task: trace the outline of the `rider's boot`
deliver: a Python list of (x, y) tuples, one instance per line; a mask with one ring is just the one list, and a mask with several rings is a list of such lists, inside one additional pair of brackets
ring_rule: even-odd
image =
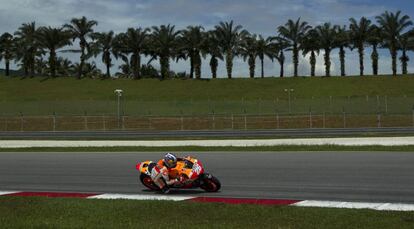
[(169, 187), (166, 185), (160, 190), (165, 194), (168, 194), (170, 191)]

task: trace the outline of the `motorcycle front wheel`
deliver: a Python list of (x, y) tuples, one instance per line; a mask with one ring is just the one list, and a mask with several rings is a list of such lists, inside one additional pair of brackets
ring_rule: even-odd
[(208, 192), (216, 192), (220, 190), (221, 186), (221, 184), (219, 180), (215, 177), (211, 175), (206, 174), (204, 179), (203, 180), (203, 184), (199, 187)]

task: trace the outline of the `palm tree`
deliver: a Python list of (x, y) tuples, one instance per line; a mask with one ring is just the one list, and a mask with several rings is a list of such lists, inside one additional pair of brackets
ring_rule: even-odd
[(128, 62), (124, 62), (126, 63), (120, 65), (118, 68), (118, 69), (122, 71), (116, 73), (116, 76), (119, 78), (129, 78), (132, 72), (131, 67)]
[(250, 78), (254, 78), (255, 72), (257, 52), (257, 36), (255, 35), (250, 35), (246, 36), (241, 44), (240, 53), (241, 56), (243, 57), (244, 61), (248, 60)]
[(10, 60), (12, 60), (14, 56), (15, 50), (15, 42), (12, 35), (11, 34), (6, 32), (7, 33), (3, 33), (0, 37), (0, 61), (4, 59), (5, 63), (6, 76), (9, 76), (10, 72)]
[(97, 41), (93, 44), (93, 48), (95, 56), (99, 53), (102, 53), (102, 61), (106, 66), (106, 77), (109, 78), (111, 77), (110, 69), (112, 65), (112, 60), (111, 55), (114, 55), (116, 59), (117, 57), (118, 59), (118, 53), (116, 49), (115, 48), (115, 38), (114, 33), (115, 32), (111, 31), (109, 32), (95, 33), (91, 36)]
[(95, 62), (90, 62), (92, 63), (86, 62), (85, 63), (83, 67), (83, 71), (85, 76), (91, 78), (93, 78), (100, 77), (102, 74), (101, 70), (98, 68), (97, 67)]
[(321, 48), (324, 49), (325, 54), (324, 52), (325, 69), (326, 77), (330, 77), (330, 68), (331, 66), (330, 53), (335, 46), (336, 37), (338, 28), (338, 26), (333, 26), (329, 23), (324, 24), (316, 27), (316, 30), (320, 39)]
[(289, 47), (291, 48), (293, 56), (294, 74), (295, 77), (299, 76), (298, 75), (299, 53), (299, 47), (308, 30), (311, 29), (311, 25), (310, 27), (307, 22), (301, 22), (301, 18), (297, 18), (299, 19), (295, 22), (292, 20), (288, 20), (288, 22), (283, 26), (278, 27), (278, 31), (280, 36), (285, 39), (289, 43)]
[(37, 36), (37, 40), (41, 47), (46, 48), (49, 52), (49, 63), (51, 76), (54, 77), (56, 76), (56, 69), (57, 53), (56, 55), (57, 50), (65, 46), (70, 45), (72, 44), (70, 40), (71, 36), (71, 33), (67, 31), (62, 28), (42, 27), (40, 27)]
[[(120, 57), (130, 66), (133, 73), (134, 79), (141, 79), (141, 55), (147, 53), (148, 49), (148, 44), (149, 30), (148, 28), (142, 29), (144, 28), (128, 28), (127, 33), (122, 33), (117, 36), (117, 48), (120, 53)], [(130, 63), (128, 63), (128, 56), (131, 55)]]
[(350, 41), (349, 32), (346, 28), (345, 26), (341, 27), (338, 27), (336, 37), (335, 44), (336, 42), (336, 47), (339, 48), (339, 56), (341, 68), (341, 76), (345, 76), (346, 75), (345, 70), (345, 56), (346, 54), (345, 50), (346, 48), (350, 48)]
[(217, 37), (217, 34), (214, 30), (212, 31), (207, 32), (206, 37), (206, 41), (204, 49), (203, 48), (202, 53), (204, 57), (204, 59), (208, 53), (211, 56), (209, 65), (210, 65), (211, 72), (212, 74), (212, 78), (217, 78), (218, 60), (218, 59), (222, 60), (224, 59), (223, 54), (219, 46), (219, 41)]
[(234, 57), (238, 55), (241, 43), (242, 43), (243, 39), (247, 34), (247, 30), (242, 30), (242, 25), (234, 25), (233, 21), (230, 22), (221, 22), (215, 27), (218, 39), (219, 39), (221, 50), (225, 54), (226, 58), (226, 67), (228, 78), (230, 79), (232, 78), (233, 62)]
[(381, 30), (378, 26), (374, 25), (372, 25), (371, 32), (368, 38), (368, 42), (372, 47), (372, 51), (371, 55), (372, 65), (373, 75), (378, 75), (378, 62), (379, 60), (378, 47), (383, 41)]
[(267, 39), (264, 39), (260, 34), (257, 41), (257, 49), (256, 51), (261, 63), (261, 77), (264, 78), (264, 57), (266, 56), (272, 60), (274, 60), (273, 59), (275, 55), (275, 47), (272, 41), (272, 37), (268, 37)]
[(71, 32), (73, 37), (73, 42), (77, 39), (79, 39), (80, 50), (81, 54), (80, 59), (80, 66), (78, 70), (78, 78), (79, 80), (82, 76), (82, 72), (84, 63), (87, 58), (87, 55), (85, 51), (87, 49), (89, 49), (89, 42), (86, 40), (91, 37), (94, 31), (93, 28), (95, 26), (99, 23), (98, 22), (93, 20), (88, 21), (86, 17), (82, 16), (84, 17), (78, 18), (72, 18), (71, 22), (70, 23), (63, 26), (66, 28)]
[(402, 74), (405, 75), (408, 73), (408, 61), (410, 60), (407, 54), (407, 51), (414, 48), (414, 37), (413, 39), (414, 30), (411, 30), (401, 35), (398, 39), (398, 49), (402, 51), (402, 55), (400, 58), (400, 59), (402, 66)]
[(159, 73), (157, 69), (150, 64), (146, 64), (142, 66), (142, 73), (143, 77), (159, 78)]
[(44, 51), (40, 49), (39, 44), (36, 38), (37, 36), (37, 31), (35, 21), (30, 23), (25, 23), (21, 25), (15, 33), (17, 45), (16, 46), (16, 60), (21, 62), (22, 66), (24, 70), (25, 76), (28, 76), (30, 71), (30, 76), (33, 77), (35, 72), (36, 57), (44, 54)]
[(315, 29), (310, 29), (312, 30), (309, 30), (304, 38), (301, 43), (300, 48), (302, 51), (304, 57), (308, 54), (310, 53), (311, 77), (315, 76), (316, 60), (316, 55), (319, 55), (320, 47), (320, 45), (318, 33)]
[(360, 76), (364, 76), (364, 50), (365, 44), (370, 36), (372, 27), (371, 25), (371, 21), (364, 17), (362, 17), (358, 23), (354, 18), (350, 18), (350, 39), (353, 45), (353, 48), (357, 48), (358, 50), (359, 55), (360, 71)]
[(392, 59), (392, 68), (393, 76), (396, 76), (397, 72), (397, 56), (398, 42), (398, 38), (405, 29), (413, 24), (408, 15), (401, 15), (401, 11), (396, 12), (395, 14), (387, 11), (381, 15), (376, 17), (378, 24), (380, 25), (386, 47), (390, 50), (390, 52)]
[(35, 70), (38, 75), (44, 75), (46, 71), (48, 66), (46, 65), (48, 65), (47, 61), (45, 61), (43, 60), (43, 56), (41, 56), (46, 54), (44, 51), (39, 57), (35, 58)]
[(61, 76), (70, 76), (74, 73), (73, 72), (74, 67), (72, 63), (69, 59), (61, 57), (59, 57), (58, 59), (57, 57), (56, 66), (57, 74)]
[(280, 66), (280, 78), (283, 78), (284, 76), (284, 69), (285, 57), (284, 52), (283, 50), (285, 49), (280, 49), (280, 50), (275, 57), (278, 61)]
[(175, 26), (168, 25), (154, 26), (152, 27), (153, 31), (151, 35), (151, 42), (150, 51), (154, 58), (159, 57), (161, 69), (161, 75), (162, 79), (169, 78), (170, 76), (170, 58), (174, 58), (177, 57), (178, 51), (179, 42), (178, 38), (181, 36), (181, 32), (175, 30)]
[(277, 60), (280, 66), (280, 78), (283, 78), (284, 76), (284, 67), (285, 59), (284, 50), (286, 50), (290, 46), (289, 42), (285, 39), (281, 37), (274, 37), (270, 38), (271, 43), (272, 42), (270, 47), (272, 55), (271, 58), (273, 62), (273, 58)]
[(205, 29), (201, 26), (188, 26), (187, 29), (182, 31), (182, 36), (180, 40), (180, 49), (184, 52), (185, 56), (190, 59), (190, 78), (194, 78), (194, 70), (197, 79), (201, 79), (201, 65), (202, 63), (200, 55), (206, 44), (206, 37), (203, 31)]

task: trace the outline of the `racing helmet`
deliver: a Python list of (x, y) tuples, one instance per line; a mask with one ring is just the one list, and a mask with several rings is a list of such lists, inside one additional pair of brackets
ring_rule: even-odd
[(168, 153), (164, 156), (164, 163), (166, 167), (170, 168), (174, 168), (176, 166), (177, 162), (177, 158), (174, 154)]

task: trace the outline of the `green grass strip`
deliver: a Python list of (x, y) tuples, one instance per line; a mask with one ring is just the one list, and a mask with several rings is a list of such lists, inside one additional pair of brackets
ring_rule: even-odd
[(79, 199), (72, 199), (62, 198), (56, 199), (40, 197), (33, 198), (21, 197), (0, 197), (0, 225), (4, 228), (129, 228), (308, 228), (414, 228), (414, 212), (389, 212), (369, 210), (341, 209), (291, 207), (246, 205), (230, 205), (218, 203), (202, 203), (159, 201), (103, 200)]
[(283, 145), (279, 146), (268, 146), (246, 147), (203, 147), (195, 146), (173, 147), (44, 147), (22, 148), (0, 148), (0, 152), (157, 152), (161, 151), (202, 152), (218, 151), (219, 152), (226, 151), (230, 152), (235, 151), (255, 151), (274, 152), (297, 151), (384, 151), (407, 152), (414, 152), (414, 145), (404, 146), (343, 146), (331, 145), (311, 146), (305, 145), (301, 146), (297, 145)]

